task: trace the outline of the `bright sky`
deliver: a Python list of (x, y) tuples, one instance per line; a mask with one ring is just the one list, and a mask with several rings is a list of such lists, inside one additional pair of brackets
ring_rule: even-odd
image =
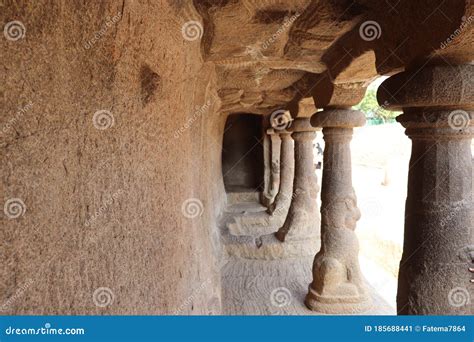
[(374, 90), (378, 88), (381, 83), (386, 80), (389, 76), (381, 76), (371, 83), (368, 87), (368, 89)]

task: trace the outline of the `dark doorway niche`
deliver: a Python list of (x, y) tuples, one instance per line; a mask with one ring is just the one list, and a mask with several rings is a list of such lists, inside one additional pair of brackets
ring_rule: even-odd
[(223, 140), (222, 161), (222, 169), (225, 188), (227, 192), (238, 192), (261, 191), (263, 187), (264, 164), (263, 157), (262, 124), (262, 116), (251, 114), (233, 114), (228, 117), (226, 122)]

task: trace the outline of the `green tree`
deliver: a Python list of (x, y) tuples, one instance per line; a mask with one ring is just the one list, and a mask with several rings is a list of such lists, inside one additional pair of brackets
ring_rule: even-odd
[(376, 90), (372, 89), (368, 89), (365, 96), (362, 100), (358, 105), (354, 106), (354, 108), (364, 112), (367, 118), (377, 118), (381, 119), (385, 121), (389, 119), (393, 119), (401, 113), (396, 111), (391, 111), (384, 108), (383, 104), (379, 106), (376, 96)]

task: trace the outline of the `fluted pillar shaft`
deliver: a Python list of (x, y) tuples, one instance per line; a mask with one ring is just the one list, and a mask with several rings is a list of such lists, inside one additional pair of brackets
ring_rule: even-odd
[(473, 313), (474, 288), (470, 282), (471, 276), (468, 268), (472, 266), (474, 255), (472, 175), (471, 142), (473, 135), (474, 79), (474, 66), (428, 66), (421, 69), (411, 70), (395, 75), (383, 83), (378, 95), (379, 101), (387, 101), (392, 109), (403, 109), (404, 113), (396, 119), (406, 128), (406, 133), (412, 141), (412, 152), (408, 178), (403, 255), (400, 264), (397, 303), (398, 314), (448, 315)]
[(319, 312), (335, 314), (360, 312), (370, 308), (371, 302), (362, 277), (358, 260), (359, 245), (354, 230), (360, 217), (356, 196), (352, 184), (352, 170), (350, 144), (354, 127), (364, 125), (365, 117), (361, 112), (348, 109), (328, 109), (313, 115), (311, 122), (315, 127), (323, 127), (325, 146), (323, 164), (323, 175), (321, 193), (321, 248), (314, 260), (313, 267), (313, 281), (310, 285), (305, 303), (311, 309)]
[(316, 136), (315, 129), (310, 125), (309, 118), (298, 118), (293, 121), (292, 130), (295, 132), (292, 134), (295, 144), (295, 168), (292, 199), (288, 214), (283, 225), (275, 235), (280, 241), (291, 240), (302, 240), (310, 238), (317, 238), (319, 235), (319, 229), (320, 221), (317, 206), (317, 196), (319, 189), (315, 172), (313, 153), (313, 142)]

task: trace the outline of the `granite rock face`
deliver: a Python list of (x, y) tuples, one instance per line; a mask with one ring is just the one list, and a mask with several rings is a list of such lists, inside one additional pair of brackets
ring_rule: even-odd
[[(2, 90), (1, 147), (2, 200), (21, 199), (26, 209), (21, 217), (11, 218), (1, 213), (0, 301), (4, 314), (208, 314), (210, 309), (219, 311), (220, 295), (217, 250), (216, 218), (225, 203), (220, 164), (220, 147), (214, 143), (221, 138), (225, 119), (216, 113), (220, 103), (216, 93), (214, 67), (203, 65), (199, 42), (183, 39), (180, 23), (185, 22), (185, 10), (165, 2), (92, 2), (82, 5), (72, 2), (55, 3), (25, 1), (3, 7), (0, 15), (2, 24), (18, 18), (26, 29), (24, 38), (14, 41), (1, 37)], [(188, 15), (200, 16), (190, 6)]]
[[(387, 93), (379, 96), (380, 105), (407, 110), (403, 123), (409, 131), (420, 127), (407, 122), (418, 121), (422, 107), (444, 108), (433, 117), (445, 117), (450, 109), (463, 110), (472, 119), (472, 68), (464, 66), (473, 60), (474, 6), (470, 1), (401, 0), (391, 6), (380, 0), (217, 1), (145, 0), (60, 2), (38, 1), (5, 1), (1, 8), (0, 71), (3, 80), (0, 90), (0, 143), (1, 195), (5, 209), (0, 217), (0, 314), (221, 314), (221, 266), (225, 258), (217, 225), (226, 205), (221, 156), (225, 123), (229, 114), (244, 113), (260, 114), (265, 120), (278, 110), (290, 111), (292, 118), (308, 117), (318, 109), (346, 108), (358, 102), (368, 83), (376, 76), (416, 70), (425, 65), (452, 64), (455, 69), (424, 68), (414, 88), (399, 82), (405, 73), (387, 80)], [(446, 188), (454, 198), (467, 201), (460, 218), (449, 222), (453, 235), (449, 247), (472, 248), (472, 198), (472, 182), (464, 183), (457, 178)], [(437, 166), (446, 171), (453, 164), (467, 160), (467, 145), (458, 141), (441, 146), (439, 151), (464, 151), (448, 163), (439, 161), (437, 152), (426, 157), (425, 169), (412, 170), (411, 183), (425, 177), (426, 169)], [(404, 282), (412, 270), (404, 271), (399, 302), (409, 302), (407, 313), (428, 313)], [(415, 281), (412, 286), (430, 301), (445, 295), (446, 287), (437, 287), (432, 291), (419, 289), (432, 283)], [(457, 271), (426, 272), (426, 276), (468, 277), (466, 252)], [(416, 260), (440, 253), (454, 263), (454, 254), (433, 242)], [(415, 244), (427, 230), (435, 215), (409, 231)], [(412, 185), (408, 201), (419, 201), (418, 185)], [(309, 114), (301, 106), (312, 98), (314, 111)], [(456, 176), (472, 175), (472, 166), (460, 169)], [(441, 128), (429, 129), (422, 134), (438, 134)], [(446, 312), (446, 302), (432, 312)], [(449, 86), (447, 98), (437, 97)], [(285, 179), (280, 165), (280, 185)], [(435, 212), (452, 207), (432, 207)], [(437, 263), (428, 257), (429, 266)], [(461, 287), (456, 280), (451, 288)], [(455, 228), (464, 224), (463, 232)]]

